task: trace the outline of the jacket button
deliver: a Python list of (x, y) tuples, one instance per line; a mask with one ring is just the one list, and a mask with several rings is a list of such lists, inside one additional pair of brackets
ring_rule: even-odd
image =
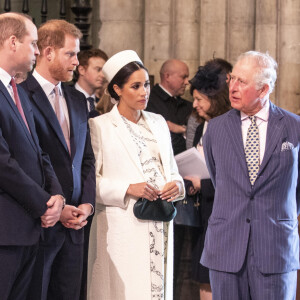
[(246, 220), (247, 223), (250, 223), (250, 219), (248, 217)]
[(250, 200), (254, 200), (254, 196), (252, 196), (251, 195)]

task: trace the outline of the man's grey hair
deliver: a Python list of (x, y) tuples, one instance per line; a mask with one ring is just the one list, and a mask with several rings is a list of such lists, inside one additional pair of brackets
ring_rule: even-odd
[(268, 95), (269, 94), (273, 91), (277, 77), (277, 64), (275, 60), (270, 56), (268, 52), (264, 53), (263, 53), (256, 51), (249, 51), (242, 54), (238, 57), (237, 61), (250, 58), (250, 59), (254, 59), (259, 69), (256, 74), (255, 76), (256, 86), (257, 89), (261, 89), (266, 83), (269, 87)]

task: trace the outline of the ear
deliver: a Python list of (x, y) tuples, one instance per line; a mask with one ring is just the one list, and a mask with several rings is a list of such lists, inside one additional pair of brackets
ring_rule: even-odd
[(114, 84), (113, 87), (114, 90), (119, 97), (121, 96), (122, 91), (118, 85)]
[(84, 66), (80, 65), (77, 67), (77, 68), (79, 75), (84, 76), (85, 74), (86, 68)]
[(55, 51), (53, 47), (49, 46), (47, 46), (43, 51), (43, 56), (46, 57), (48, 61), (52, 61), (54, 59), (55, 55)]
[(268, 84), (266, 84), (262, 87), (259, 97), (262, 99), (266, 96), (270, 88)]
[(8, 38), (8, 43), (11, 50), (15, 51), (16, 49), (16, 45), (17, 39), (15, 35), (13, 35)]

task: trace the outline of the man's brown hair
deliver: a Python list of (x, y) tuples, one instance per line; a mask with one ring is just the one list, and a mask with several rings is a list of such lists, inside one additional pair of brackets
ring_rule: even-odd
[(31, 20), (31, 18), (27, 15), (19, 13), (5, 13), (0, 15), (0, 47), (2, 47), (4, 43), (10, 36), (15, 35), (18, 40), (22, 41), (23, 39), (28, 33), (26, 26), (26, 19)]
[(88, 50), (84, 50), (79, 52), (77, 56), (79, 63), (74, 73), (74, 77), (73, 81), (75, 82), (78, 80), (79, 76), (78, 68), (79, 66), (83, 66), (84, 68), (88, 67), (89, 61), (89, 59), (93, 57), (97, 57), (101, 58), (105, 61), (109, 60), (107, 54), (103, 51), (99, 49), (90, 49)]
[(38, 41), (37, 45), (41, 54), (44, 49), (49, 46), (53, 47), (57, 49), (63, 48), (65, 43), (65, 35), (69, 35), (79, 39), (82, 37), (81, 31), (74, 25), (64, 20), (53, 19), (48, 21), (39, 27), (38, 32)]
[(78, 53), (78, 57), (79, 65), (84, 66), (88, 66), (88, 60), (93, 57), (97, 57), (101, 58), (105, 61), (109, 60), (107, 54), (103, 51), (99, 49), (88, 49), (90, 50), (85, 50), (81, 51)]

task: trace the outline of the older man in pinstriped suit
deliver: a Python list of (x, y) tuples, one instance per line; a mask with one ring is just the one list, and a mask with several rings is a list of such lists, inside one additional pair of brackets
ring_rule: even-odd
[[(230, 99), (233, 109), (227, 113), (210, 121), (204, 140), (205, 153), (208, 166), (216, 190), (213, 211), (209, 221), (201, 263), (209, 268), (213, 295), (214, 299), (242, 300), (255, 299), (289, 300), (295, 298), (296, 284), (296, 271), (299, 267), (299, 241), (297, 229), (297, 217), (299, 213), (300, 191), (300, 180), (299, 175), (300, 121), (299, 117), (276, 106), (269, 101), (269, 96), (275, 84), (277, 63), (268, 55), (250, 50), (239, 57), (231, 75), (230, 86)], [(258, 151), (252, 149), (255, 142)], [(249, 151), (255, 154), (247, 156)], [(252, 164), (254, 171), (250, 170)]]

